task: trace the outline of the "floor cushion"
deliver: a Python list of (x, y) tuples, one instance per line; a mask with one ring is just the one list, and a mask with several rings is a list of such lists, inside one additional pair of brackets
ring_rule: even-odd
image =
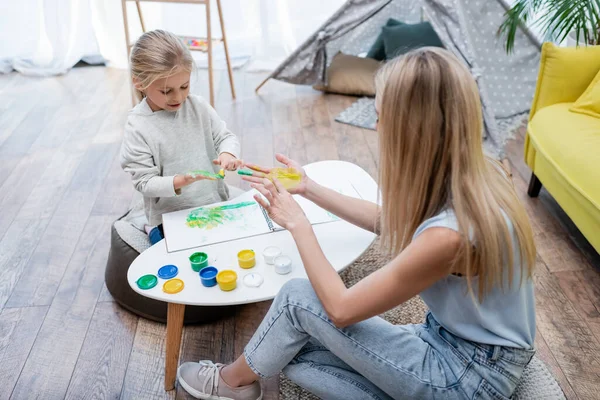
[(339, 52), (334, 57), (326, 73), (326, 84), (313, 86), (316, 90), (320, 90), (331, 93), (344, 94), (358, 96), (375, 96), (375, 74), (380, 67), (381, 63), (371, 58), (360, 57), (346, 54)]
[[(129, 311), (144, 318), (159, 322), (166, 323), (167, 315), (167, 303), (145, 297), (135, 292), (129, 285), (127, 279), (128, 268), (139, 254), (150, 247), (150, 241), (143, 229), (146, 219), (144, 214), (142, 198), (136, 194), (135, 198), (129, 211), (114, 222), (111, 231), (111, 245), (105, 271), (105, 282), (108, 290), (116, 302)], [(233, 314), (235, 307), (215, 306), (216, 307), (185, 306), (184, 324), (203, 323), (208, 323)], [(230, 187), (230, 196), (235, 197), (242, 193), (241, 189)]]

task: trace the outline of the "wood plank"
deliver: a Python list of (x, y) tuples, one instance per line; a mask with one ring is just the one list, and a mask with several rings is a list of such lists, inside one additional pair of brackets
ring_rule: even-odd
[[(123, 121), (124, 114), (113, 114), (113, 118), (103, 118), (103, 112), (96, 111), (87, 122), (97, 124), (97, 128), (92, 128), (94, 133), (85, 139), (86, 151), (79, 157), (80, 163), (77, 169), (73, 171), (71, 180), (59, 203), (50, 199), (49, 203), (56, 208), (48, 226), (41, 237), (40, 243), (29, 261), (29, 273), (21, 275), (17, 286), (8, 302), (9, 307), (14, 307), (50, 304), (73, 252), (78, 239), (104, 185), (104, 181), (120, 147), (120, 140), (112, 128)], [(109, 95), (122, 90), (117, 84), (113, 83), (104, 96), (109, 101)], [(32, 211), (31, 204), (22, 209), (25, 213)], [(36, 277), (40, 274), (45, 274), (45, 279), (41, 280)], [(42, 199), (36, 198), (31, 201), (38, 204)], [(77, 159), (72, 159), (71, 167), (73, 168)], [(120, 102), (113, 102), (116, 108)], [(90, 145), (90, 140), (96, 141)]]
[(541, 260), (538, 259), (537, 269), (535, 276), (536, 287), (537, 327), (577, 396), (582, 399), (590, 399), (597, 398), (598, 384), (600, 377), (600, 343), (591, 330), (581, 318), (573, 304), (564, 293), (555, 276), (548, 272)]
[(297, 98), (299, 110), (299, 117), (304, 139), (308, 163), (313, 162), (327, 160), (335, 160), (339, 159), (338, 149), (336, 143), (331, 127), (331, 122), (327, 108), (326, 95), (316, 91), (311, 88), (299, 86), (297, 89)]
[[(239, 307), (236, 314), (235, 337), (234, 341), (235, 345), (234, 352), (236, 358), (243, 354), (245, 347), (257, 330), (273, 301), (265, 301), (257, 303), (247, 304)], [(264, 400), (278, 400), (279, 396), (279, 376), (277, 375), (265, 380), (261, 380)]]
[[(77, 113), (73, 109), (72, 105), (67, 103), (60, 106), (56, 113), (48, 124), (42, 127), (39, 135), (26, 154), (21, 156), (20, 160), (11, 173), (0, 185), (0, 208), (4, 210), (0, 217), (0, 237), (5, 232), (34, 188), (41, 178), (42, 173), (55, 156), (56, 152), (73, 136), (79, 133), (72, 130), (72, 126), (76, 124)], [(74, 82), (69, 82), (75, 91), (83, 90), (83, 84), (90, 84), (80, 79)], [(96, 81), (96, 83), (88, 87), (90, 97), (96, 88), (100, 85), (100, 81)], [(62, 98), (57, 98), (57, 104), (62, 104)], [(22, 99), (23, 103), (31, 102), (28, 99)], [(82, 95), (83, 102), (89, 100)], [(17, 107), (22, 107), (21, 103)]]
[(334, 136), (340, 159), (346, 161), (351, 162), (359, 166), (369, 173), (372, 177), (377, 178), (377, 167), (372, 153), (365, 139), (365, 136), (361, 129), (347, 124), (343, 124), (335, 121), (336, 116), (351, 105), (355, 98), (335, 94), (326, 96), (327, 104), (331, 126)]
[(3, 308), (10, 297), (15, 286), (23, 270), (28, 263), (31, 256), (39, 241), (41, 236), (49, 222), (49, 218), (40, 218), (36, 219), (22, 219), (11, 224), (3, 238), (0, 242), (0, 271), (2, 271), (2, 279), (0, 279), (0, 310)]
[[(244, 83), (243, 101), (244, 99), (242, 135), (241, 141), (242, 145), (242, 153), (245, 161), (255, 164), (266, 166), (273, 165), (274, 158), (273, 145), (273, 128), (271, 118), (269, 112), (271, 105), (271, 100), (269, 96), (248, 95), (251, 87), (255, 87), (263, 76), (262, 74), (252, 74), (247, 77)], [(245, 189), (250, 188), (246, 182), (242, 182), (240, 186)]]
[(9, 398), (26, 361), (48, 309), (47, 305), (40, 307), (32, 307), (4, 309), (0, 315), (0, 386), (3, 390), (0, 391), (0, 399), (4, 400)]
[[(77, 167), (90, 153), (86, 150), (101, 126), (98, 120), (104, 117), (104, 111), (100, 110), (95, 117), (78, 119), (76, 111), (68, 118), (72, 123), (63, 134), (71, 140), (64, 141), (61, 148), (55, 150), (52, 160), (48, 166), (37, 172), (42, 176), (22, 205), (12, 224), (8, 228), (0, 244), (0, 268), (3, 272), (3, 279), (0, 283), (0, 308), (4, 307), (20, 277), (23, 270), (30, 263), (37, 262), (42, 273), (46, 275), (49, 265), (49, 252), (60, 252), (60, 246), (71, 246), (75, 244), (78, 236), (67, 230), (69, 220), (68, 216), (60, 220), (52, 220), (51, 230), (47, 231), (51, 218), (60, 204), (67, 203), (65, 208), (69, 210), (72, 206), (78, 205), (80, 199), (71, 196), (76, 190), (70, 183), (77, 172)], [(99, 175), (94, 168), (102, 167), (102, 163), (96, 166), (87, 160), (89, 178), (84, 176), (83, 188), (93, 187)], [(103, 86), (102, 90), (92, 90), (90, 94), (82, 94), (82, 99), (87, 101), (89, 96), (105, 94), (104, 97), (109, 98), (101, 80), (97, 87)], [(70, 256), (67, 251), (58, 255), (59, 261), (66, 265)], [(36, 248), (41, 240), (43, 244), (42, 248)], [(43, 304), (49, 304), (52, 299), (47, 299)], [(19, 307), (20, 303), (14, 302), (13, 306)], [(15, 239), (21, 241), (20, 247)], [(102, 152), (95, 152), (100, 157)], [(32, 305), (29, 301), (24, 305)], [(81, 225), (86, 221), (80, 221)]]
[(92, 399), (115, 399), (119, 398), (132, 347), (137, 325), (137, 317), (121, 308), (116, 303), (98, 303), (96, 307), (70, 382), (65, 398), (77, 400)]
[(565, 395), (568, 400), (574, 399), (578, 399), (578, 397), (571, 386), (567, 378), (564, 374), (557, 362), (552, 352), (548, 346), (539, 328), (536, 333), (535, 345), (536, 349), (536, 357), (543, 361), (559, 384)]
[(274, 142), (274, 152), (283, 154), (303, 165), (307, 164), (307, 159), (305, 142), (299, 118), (299, 110), (296, 95), (296, 89), (292, 84), (278, 83), (276, 91), (274, 91), (273, 96), (278, 96), (271, 103), (271, 115), (273, 128)]
[[(14, 398), (27, 398), (28, 393), (35, 393), (44, 398), (64, 398), (82, 347), (102, 286), (106, 259), (108, 252), (110, 237), (106, 234), (111, 222), (110, 217), (91, 217), (86, 224), (64, 276), (57, 291), (26, 363), (15, 387)], [(45, 372), (40, 375), (40, 370)]]
[(165, 349), (166, 339), (166, 325), (139, 318), (138, 324), (133, 346), (121, 394), (120, 399), (124, 400), (133, 399), (156, 400), (165, 399), (175, 399), (176, 395), (176, 390), (164, 391), (164, 384)]
[(556, 278), (565, 295), (575, 307), (584, 321), (596, 319), (596, 320), (600, 321), (600, 313), (591, 299), (587, 290), (588, 282), (583, 281), (579, 278), (582, 277), (581, 271), (558, 271), (553, 274)]
[(534, 232), (538, 252), (551, 272), (564, 271), (574, 271), (589, 268), (587, 261), (570, 239), (560, 225), (544, 206), (537, 198), (530, 198), (527, 194), (527, 185), (523, 179), (518, 174), (514, 174), (513, 179), (518, 197), (524, 205), (528, 213)]
[[(224, 320), (208, 324), (189, 325), (184, 327), (180, 364), (187, 362), (197, 362), (200, 360), (211, 360), (215, 362), (227, 363), (230, 360), (224, 360), (221, 356), (221, 350), (224, 346), (223, 338)], [(177, 385), (176, 400), (193, 399), (194, 397), (190, 395), (179, 385)], [(234, 321), (234, 316), (225, 318), (225, 321)]]
[(106, 286), (106, 284), (104, 284), (100, 295), (98, 299), (98, 303), (109, 302), (115, 302), (114, 298), (112, 296), (108, 290)]

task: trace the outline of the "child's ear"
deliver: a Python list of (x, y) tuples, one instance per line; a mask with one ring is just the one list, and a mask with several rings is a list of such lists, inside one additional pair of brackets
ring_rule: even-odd
[(141, 85), (141, 83), (139, 79), (135, 77), (132, 77), (132, 81), (134, 88), (140, 91), (143, 91), (143, 89)]

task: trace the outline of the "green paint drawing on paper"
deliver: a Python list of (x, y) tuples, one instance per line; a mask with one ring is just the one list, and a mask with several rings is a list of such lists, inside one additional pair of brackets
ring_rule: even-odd
[(193, 228), (195, 227), (209, 230), (221, 225), (229, 221), (233, 221), (241, 217), (241, 215), (231, 211), (258, 204), (254, 202), (242, 202), (228, 205), (213, 207), (205, 207), (196, 209), (190, 212), (186, 220), (186, 225)]
[(224, 179), (224, 170), (222, 169), (216, 174), (208, 171), (202, 170), (196, 170), (188, 172), (188, 176), (189, 175), (193, 177), (199, 176), (203, 176), (212, 178), (217, 179)]

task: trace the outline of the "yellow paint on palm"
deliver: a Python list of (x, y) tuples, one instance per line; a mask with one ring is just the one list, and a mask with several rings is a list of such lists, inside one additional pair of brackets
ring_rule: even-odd
[(297, 187), (301, 183), (302, 177), (300, 173), (296, 169), (292, 168), (273, 168), (267, 176), (271, 180), (275, 178), (288, 190)]

